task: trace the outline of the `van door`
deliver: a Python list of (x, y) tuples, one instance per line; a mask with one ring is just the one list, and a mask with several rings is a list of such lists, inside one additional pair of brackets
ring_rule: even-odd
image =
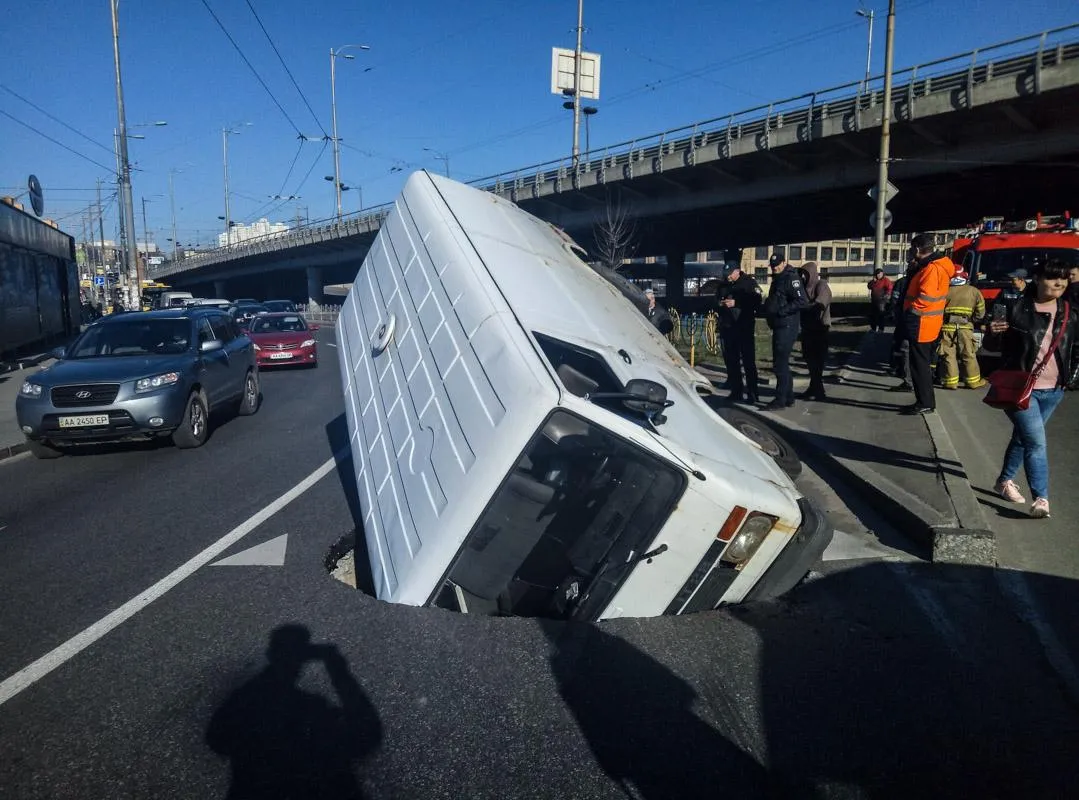
[[(211, 352), (200, 353), (202, 367), (200, 377), (202, 385), (211, 409), (215, 407), (228, 397), (228, 389), (230, 381), (230, 357), (226, 349), (222, 348)], [(197, 340), (199, 349), (205, 341), (213, 341), (217, 338), (207, 318), (202, 318), (197, 321)]]
[(215, 337), (223, 343), (223, 350), (227, 356), (228, 367), (226, 384), (223, 390), (224, 397), (229, 398), (238, 396), (242, 391), (247, 367), (249, 360), (247, 356), (252, 346), (250, 339), (245, 336), (239, 335), (239, 330), (226, 315), (213, 315), (208, 318)]

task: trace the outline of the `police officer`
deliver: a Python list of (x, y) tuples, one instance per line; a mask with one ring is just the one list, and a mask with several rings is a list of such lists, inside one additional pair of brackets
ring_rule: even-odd
[(737, 264), (727, 264), (724, 268), (723, 278), (716, 292), (718, 322), (730, 392), (729, 401), (736, 403), (747, 402), (754, 405), (758, 402), (758, 374), (755, 359), (755, 321), (762, 303), (762, 292), (754, 277), (744, 273)]
[(772, 279), (764, 306), (765, 317), (772, 332), (773, 369), (776, 377), (776, 397), (765, 410), (780, 410), (794, 405), (793, 382), (790, 365), (790, 357), (800, 331), (800, 311), (809, 305), (804, 286), (796, 270), (789, 267), (784, 255), (775, 252), (768, 263), (772, 270)]

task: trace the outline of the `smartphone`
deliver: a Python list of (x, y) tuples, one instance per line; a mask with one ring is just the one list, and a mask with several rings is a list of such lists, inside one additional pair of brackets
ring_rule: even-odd
[(995, 322), (1001, 322), (1006, 321), (1007, 309), (1003, 304), (998, 304), (993, 306), (992, 313), (992, 320)]

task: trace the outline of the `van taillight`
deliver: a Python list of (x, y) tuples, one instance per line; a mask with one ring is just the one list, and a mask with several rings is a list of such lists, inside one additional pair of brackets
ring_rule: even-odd
[(748, 513), (746, 508), (739, 506), (734, 507), (718, 533), (716, 538), (721, 541), (725, 542), (729, 542), (736, 532)]

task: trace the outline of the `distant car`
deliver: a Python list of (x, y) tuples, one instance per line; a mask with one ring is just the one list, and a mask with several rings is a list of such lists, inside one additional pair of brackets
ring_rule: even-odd
[(218, 308), (225, 311), (233, 305), (230, 300), (218, 298), (195, 298), (187, 303), (188, 306), (207, 307), (211, 307)]
[(272, 312), (297, 312), (298, 310), (295, 303), (289, 300), (267, 300), (262, 303)]
[(257, 362), (260, 367), (294, 365), (318, 366), (317, 342), (315, 336), (318, 326), (307, 324), (302, 315), (291, 313), (268, 313), (259, 315), (251, 320), (249, 335), (254, 343), (257, 356)]
[(62, 455), (61, 445), (149, 439), (170, 436), (178, 448), (195, 448), (207, 441), (209, 414), (227, 406), (240, 415), (253, 415), (259, 407), (259, 377), (254, 345), (229, 316), (217, 309), (189, 309), (131, 313), (103, 318), (88, 327), (69, 347), (54, 352), (59, 361), (24, 380), (16, 400), (16, 415), (32, 454), (38, 458), (54, 458)]
[(229, 313), (237, 323), (242, 330), (246, 331), (249, 326), (251, 319), (260, 314), (268, 313), (269, 311), (265, 305), (257, 303), (239, 303), (229, 308)]
[(251, 304), (258, 304), (261, 302), (256, 299), (252, 298), (239, 298), (232, 300), (232, 305)]

